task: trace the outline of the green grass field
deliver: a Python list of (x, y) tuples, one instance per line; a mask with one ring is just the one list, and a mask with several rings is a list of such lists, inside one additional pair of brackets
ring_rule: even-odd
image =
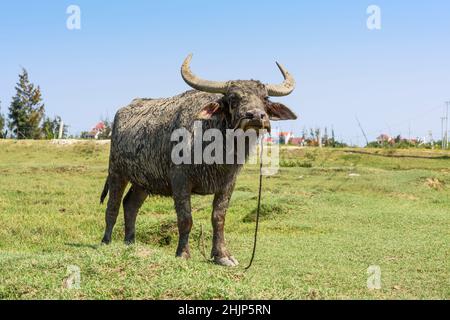
[[(256, 257), (252, 269), (243, 271), (251, 256), (254, 227), (254, 211), (257, 199), (258, 171), (256, 166), (247, 166), (239, 178), (227, 216), (226, 233), (228, 247), (242, 264), (236, 268), (223, 268), (205, 261), (198, 246), (200, 231), (203, 224), (206, 252), (210, 250), (211, 232), (210, 217), (212, 197), (193, 197), (194, 224), (191, 240), (192, 260), (184, 261), (174, 258), (177, 238), (176, 218), (171, 198), (152, 197), (147, 200), (140, 212), (137, 223), (137, 244), (129, 247), (123, 245), (123, 212), (115, 229), (113, 245), (100, 246), (104, 225), (104, 206), (99, 205), (99, 197), (106, 175), (109, 146), (89, 142), (71, 145), (55, 145), (45, 141), (0, 141), (0, 299), (338, 299), (450, 299), (450, 189), (450, 158), (431, 159), (401, 158), (349, 153), (345, 150), (288, 148), (282, 150), (282, 166), (277, 176), (263, 178), (263, 214)], [(63, 284), (69, 264), (79, 266), (81, 273), (81, 289), (67, 289)], [(373, 265), (381, 267), (381, 290), (367, 289), (368, 267)], [(402, 151), (407, 155), (443, 156), (437, 152)], [(401, 151), (365, 150), (391, 156)]]

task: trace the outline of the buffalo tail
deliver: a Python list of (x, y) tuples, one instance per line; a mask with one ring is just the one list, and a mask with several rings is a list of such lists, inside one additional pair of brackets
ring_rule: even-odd
[(109, 189), (109, 182), (108, 184), (109, 177), (108, 177), (105, 182), (105, 183), (100, 199), (100, 204), (103, 204), (104, 203), (104, 199), (105, 199), (108, 193)]

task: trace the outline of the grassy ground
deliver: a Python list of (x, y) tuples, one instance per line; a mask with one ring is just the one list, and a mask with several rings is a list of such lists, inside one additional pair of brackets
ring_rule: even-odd
[[(230, 269), (216, 266), (205, 261), (197, 245), (201, 225), (204, 226), (206, 247), (209, 253), (211, 236), (210, 215), (211, 197), (193, 197), (194, 223), (191, 244), (192, 260), (184, 261), (174, 258), (177, 237), (173, 204), (170, 198), (153, 197), (148, 199), (138, 216), (136, 245), (128, 247), (122, 244), (123, 232), (122, 213), (114, 234), (112, 246), (99, 246), (104, 226), (104, 207), (98, 204), (107, 169), (108, 145), (85, 143), (67, 146), (53, 145), (49, 142), (0, 141), (0, 298), (91, 299), (170, 299), (175, 298), (224, 299), (356, 299), (450, 299), (449, 249), (450, 239), (450, 159), (391, 158), (369, 155), (348, 153), (344, 150), (284, 149), (279, 174), (264, 179), (263, 213), (256, 259), (251, 270), (243, 272), (251, 253), (257, 190), (257, 168), (248, 166), (240, 176), (227, 217), (226, 232), (228, 247), (241, 262), (241, 267)], [(68, 290), (63, 284), (69, 264), (81, 268), (81, 288)], [(367, 268), (374, 264), (381, 268), (382, 289), (367, 290)], [(426, 155), (443, 155), (430, 152)]]

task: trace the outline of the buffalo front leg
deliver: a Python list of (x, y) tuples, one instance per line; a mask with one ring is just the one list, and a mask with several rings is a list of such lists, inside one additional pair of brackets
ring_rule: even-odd
[(225, 243), (224, 233), (225, 219), (226, 213), (231, 195), (231, 192), (224, 192), (215, 194), (213, 205), (212, 219), (213, 233), (213, 241), (211, 255), (215, 263), (220, 265), (227, 266), (237, 266), (238, 262), (229, 252), (226, 248)]
[(133, 244), (135, 241), (135, 225), (137, 214), (140, 208), (144, 202), (148, 195), (145, 190), (138, 186), (133, 185), (128, 192), (124, 199), (123, 204), (124, 209), (125, 229), (125, 238), (124, 240), (125, 244)]
[(179, 238), (178, 245), (176, 252), (176, 256), (187, 259), (190, 258), (189, 241), (189, 236), (192, 226), (193, 222), (191, 212), (191, 196), (189, 188), (184, 184), (179, 181), (175, 184), (176, 186), (176, 190), (173, 195), (174, 202), (177, 215), (177, 222), (179, 234)]
[(105, 217), (106, 226), (104, 236), (101, 242), (108, 245), (111, 241), (112, 232), (119, 212), (123, 194), (127, 185), (128, 181), (120, 176), (113, 174), (109, 174), (108, 181), (109, 197)]

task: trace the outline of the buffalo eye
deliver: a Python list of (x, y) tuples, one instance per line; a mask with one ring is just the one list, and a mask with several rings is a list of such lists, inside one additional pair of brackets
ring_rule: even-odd
[(234, 108), (238, 106), (240, 100), (238, 96), (235, 94), (231, 94), (228, 98), (228, 102), (231, 108)]

